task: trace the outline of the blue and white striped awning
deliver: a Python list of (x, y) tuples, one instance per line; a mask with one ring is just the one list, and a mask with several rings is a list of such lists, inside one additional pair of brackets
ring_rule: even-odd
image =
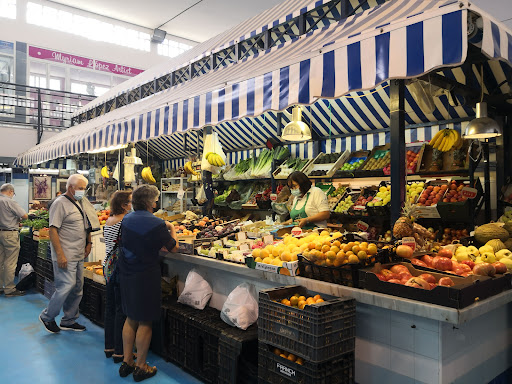
[[(179, 141), (168, 137), (208, 125), (215, 126), (227, 150), (246, 148), (249, 144), (260, 145), (269, 137), (277, 136), (277, 126), (269, 123), (275, 113), (297, 104), (310, 105), (305, 115), (321, 136), (337, 134), (364, 132), (388, 127), (389, 123), (389, 94), (386, 86), (391, 78), (415, 78), (427, 73), (442, 71), (443, 75), (460, 80), (465, 75), (457, 69), (465, 60), (468, 49), (467, 30), (468, 3), (450, 0), (432, 1), (394, 0), (317, 30), (226, 67), (218, 69), (152, 96), (72, 128), (19, 156), (16, 163), (25, 165), (114, 145), (152, 139), (164, 146), (179, 147)], [(512, 34), (499, 24), (486, 16), (484, 24), (482, 50), (485, 55), (505, 62), (488, 62), (489, 72), (509, 79), (510, 71)], [(407, 106), (407, 120), (409, 124), (473, 116), (474, 111), (466, 106), (451, 107), (443, 96), (437, 99), (434, 113), (427, 115), (421, 111), (409, 92), (406, 96)]]

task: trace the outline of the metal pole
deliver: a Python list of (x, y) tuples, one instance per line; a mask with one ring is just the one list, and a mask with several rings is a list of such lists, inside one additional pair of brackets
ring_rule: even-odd
[(484, 196), (485, 202), (485, 218), (486, 222), (491, 222), (491, 207), (490, 184), (491, 186), (490, 179), (490, 175), (489, 152), (489, 144), (487, 139), (483, 144), (482, 142), (484, 161), (484, 182), (485, 198)]
[(400, 216), (402, 205), (405, 200), (406, 190), (406, 173), (405, 150), (405, 114), (404, 101), (405, 85), (404, 80), (391, 80), (390, 93), (390, 114), (391, 170), (391, 226)]
[(41, 144), (40, 143), (42, 136), (42, 113), (41, 94), (41, 89), (37, 87), (38, 101), (38, 107), (37, 126), (37, 144)]

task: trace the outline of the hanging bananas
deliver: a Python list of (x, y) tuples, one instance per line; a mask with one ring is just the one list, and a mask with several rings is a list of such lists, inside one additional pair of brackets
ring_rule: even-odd
[(185, 163), (184, 168), (184, 169), (187, 174), (191, 174), (195, 176), (199, 175), (198, 174), (193, 168), (192, 166), (192, 162), (190, 161), (189, 161)]
[(205, 155), (206, 160), (212, 165), (219, 167), (223, 166), (226, 164), (225, 163), (221, 156), (213, 152), (210, 152)]
[(456, 150), (462, 148), (463, 140), (460, 134), (457, 130), (453, 129), (446, 128), (439, 131), (431, 140), (429, 144), (436, 149), (440, 151), (445, 152), (450, 151), (452, 148)]
[(157, 181), (154, 178), (150, 167), (144, 167), (141, 173), (142, 178), (147, 182), (151, 184), (153, 184)]
[(101, 175), (103, 178), (107, 178), (108, 180), (109, 176), (109, 170), (107, 166), (104, 166), (101, 170)]

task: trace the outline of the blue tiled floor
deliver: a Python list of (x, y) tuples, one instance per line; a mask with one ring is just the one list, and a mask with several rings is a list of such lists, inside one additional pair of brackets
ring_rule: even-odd
[[(48, 300), (42, 295), (33, 291), (22, 297), (10, 298), (0, 295), (0, 384), (20, 384), (95, 383), (133, 383), (133, 377), (120, 378), (118, 374), (119, 365), (113, 363), (112, 359), (106, 359), (103, 351), (104, 347), (103, 328), (93, 324), (86, 318), (82, 316), (77, 320), (88, 328), (86, 332), (62, 332), (58, 334), (51, 334), (45, 331), (37, 316), (47, 304)], [(156, 376), (145, 381), (152, 384), (165, 383), (201, 383), (184, 371), (150, 352), (148, 360), (152, 365), (156, 365), (159, 370)], [(55, 320), (59, 323), (60, 317)]]

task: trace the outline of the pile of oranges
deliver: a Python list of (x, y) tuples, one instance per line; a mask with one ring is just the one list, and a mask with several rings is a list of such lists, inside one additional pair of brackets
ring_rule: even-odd
[(308, 244), (308, 249), (303, 252), (303, 256), (315, 264), (322, 266), (331, 266), (338, 267), (344, 264), (354, 264), (363, 262), (368, 258), (377, 254), (378, 248), (376, 244), (372, 243), (355, 241), (356, 242), (342, 243), (337, 240), (331, 242), (327, 241), (321, 242), (313, 242)]
[(294, 354), (283, 351), (277, 348), (276, 347), (273, 351), (274, 354), (284, 358), (288, 360), (296, 363), (300, 365), (303, 365), (304, 363), (303, 359), (299, 357), (296, 357)]
[(324, 301), (321, 296), (317, 294), (316, 296), (306, 298), (306, 297), (301, 295), (297, 293), (289, 298), (290, 299), (285, 298), (280, 301), (281, 303), (282, 304), (300, 309), (302, 310), (307, 305), (311, 305), (319, 303), (324, 302)]

